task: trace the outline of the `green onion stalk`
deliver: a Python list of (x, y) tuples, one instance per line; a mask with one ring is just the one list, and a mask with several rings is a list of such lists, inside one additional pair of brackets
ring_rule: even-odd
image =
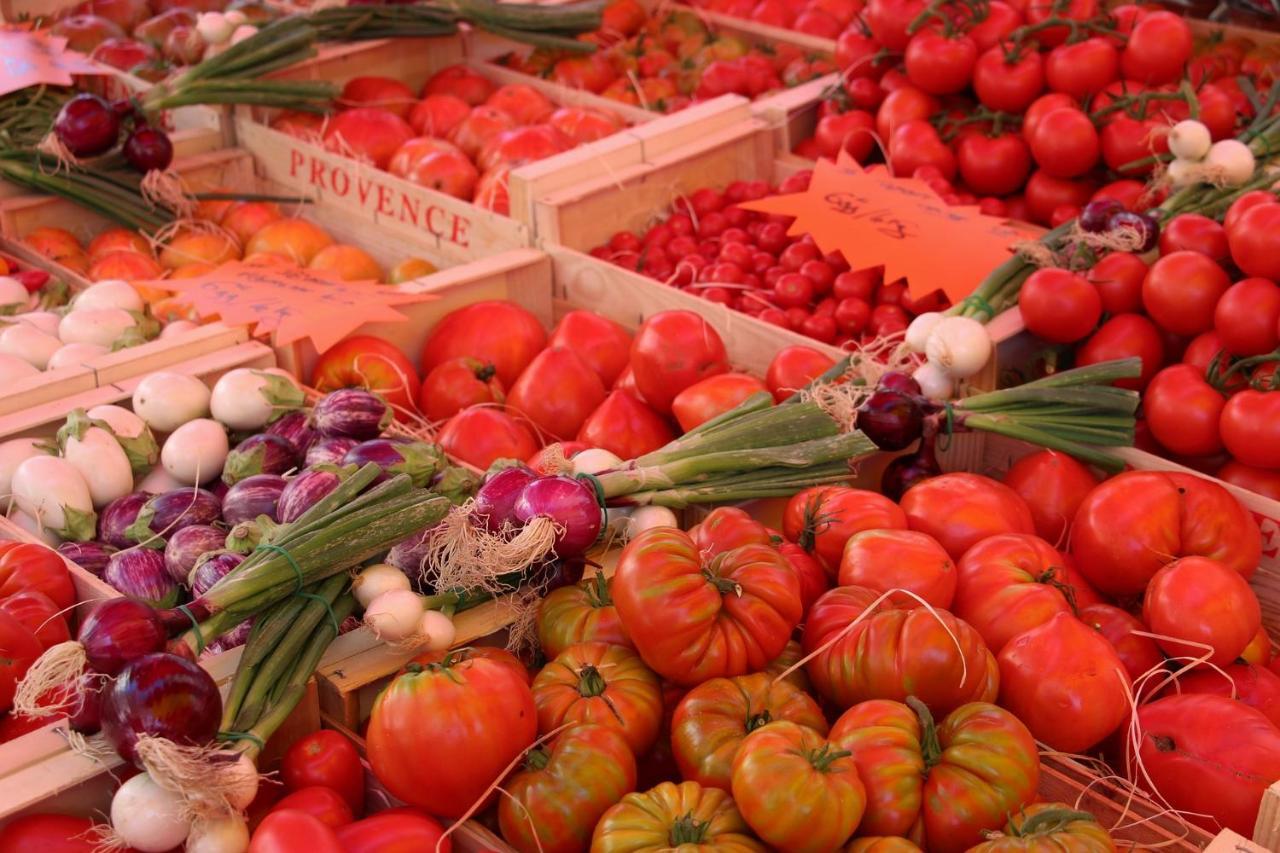
[[(1223, 187), (1201, 184), (1184, 188), (1173, 193), (1147, 214), (1161, 224), (1181, 214), (1196, 213), (1220, 220), (1235, 200), (1250, 191), (1272, 189), (1277, 180), (1274, 166), (1280, 162), (1280, 115), (1271, 114), (1280, 90), (1279, 83), (1264, 104), (1253, 95), (1258, 114), (1254, 121), (1238, 138), (1249, 146), (1257, 163), (1253, 177), (1240, 186)], [(971, 317), (985, 323), (1015, 305), (1023, 282), (1039, 267), (1032, 256), (1044, 256), (1075, 268), (1089, 268), (1101, 258), (1086, 246), (1075, 240), (1077, 220), (1071, 220), (1046, 233), (1027, 251), (1020, 251), (992, 271), (970, 296), (951, 308), (948, 314)]]

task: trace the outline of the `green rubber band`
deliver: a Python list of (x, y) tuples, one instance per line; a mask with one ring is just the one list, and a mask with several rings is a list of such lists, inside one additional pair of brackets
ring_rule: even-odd
[(593, 488), (598, 505), (602, 511), (607, 510), (604, 487), (598, 477), (593, 474), (587, 473), (581, 473), (576, 475), (576, 480), (588, 482)]
[(340, 626), (335, 614), (331, 607), (330, 603), (323, 597), (317, 594), (306, 592), (297, 592), (295, 596), (316, 601), (323, 605), (331, 621), (335, 632), (335, 637), (340, 631)]
[(265, 744), (262, 738), (249, 732), (223, 731), (219, 731), (216, 735), (216, 740), (227, 742), (232, 742), (248, 740), (252, 742), (258, 747), (260, 751), (265, 748)]
[(288, 563), (295, 572), (297, 584), (295, 594), (300, 593), (305, 584), (302, 571), (290, 553), (285, 549), (279, 546), (268, 543), (260, 543), (254, 550), (263, 550), (274, 551), (284, 556)]
[(993, 319), (996, 313), (992, 305), (982, 297), (976, 294), (971, 294), (964, 299), (961, 304), (967, 306), (971, 305), (986, 314), (988, 319)]
[(200, 624), (186, 605), (179, 605), (176, 609), (186, 615), (191, 622), (194, 630), (197, 646), (196, 654), (198, 658), (205, 649), (205, 643), (200, 628)]
[(943, 434), (945, 438), (945, 444), (940, 440), (938, 450), (945, 452), (950, 446), (954, 428), (954, 411), (952, 403), (948, 402), (944, 405), (945, 418), (945, 422)]

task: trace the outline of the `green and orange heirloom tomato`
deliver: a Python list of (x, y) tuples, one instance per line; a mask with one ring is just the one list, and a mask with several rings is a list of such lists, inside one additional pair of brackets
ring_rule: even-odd
[(913, 695), (937, 713), (944, 714), (970, 701), (995, 701), (998, 693), (998, 667), (995, 659), (975, 629), (945, 610), (916, 607), (901, 610), (889, 599), (882, 601), (861, 621), (849, 628), (882, 594), (864, 587), (846, 586), (831, 590), (815, 602), (806, 619), (803, 648), (808, 655), (831, 643), (805, 665), (818, 694), (843, 708), (873, 698), (904, 700)]
[(1014, 813), (1036, 799), (1041, 767), (1035, 741), (1025, 726), (1008, 711), (981, 701), (960, 706), (938, 726), (924, 704), (912, 697), (905, 703), (874, 699), (854, 706), (844, 713), (830, 731), (829, 741), (851, 752), (867, 792), (867, 809), (857, 831), (866, 836), (902, 836), (933, 853), (960, 853), (983, 840), (983, 831), (997, 829)]
[(679, 684), (691, 687), (709, 679), (763, 671), (782, 651), (802, 615), (799, 581), (782, 556), (767, 545), (748, 545), (723, 553), (704, 563), (693, 540), (684, 532), (671, 528), (653, 528), (633, 539), (622, 551), (613, 580), (613, 599), (628, 633), (644, 661), (659, 674)]
[(580, 724), (568, 729), (528, 754), (524, 767), (503, 784), (506, 795), (498, 802), (498, 819), (503, 838), (521, 853), (578, 853), (587, 849), (596, 823), (609, 808), (636, 788), (636, 760), (622, 732), (618, 728), (593, 724)]
[(1037, 803), (1029, 806), (1011, 817), (1001, 833), (990, 836), (988, 840), (970, 849), (969, 853), (1114, 853), (1116, 847), (1109, 833), (1090, 813), (1077, 810), (1064, 803)]
[(718, 507), (710, 512), (703, 521), (691, 528), (688, 532), (704, 559), (750, 544), (772, 545), (770, 535), (764, 525), (739, 507)]
[(811, 697), (786, 680), (775, 681), (774, 676), (766, 673), (756, 673), (751, 675), (713, 679), (690, 690), (676, 707), (672, 722), (672, 750), (683, 779), (730, 791), (732, 766), (743, 739), (760, 727), (775, 721), (787, 721), (807, 727), (824, 736), (829, 729), (819, 706)]
[(859, 824), (866, 805), (865, 790), (850, 752), (839, 748), (812, 729), (784, 720), (761, 727), (744, 738), (732, 768), (732, 794), (745, 820), (762, 840), (788, 853), (825, 853), (844, 845)]
[(646, 792), (629, 794), (605, 813), (596, 826), (591, 842), (590, 853), (654, 853), (674, 850), (680, 853), (764, 853), (768, 849), (756, 839), (728, 793), (714, 788), (705, 788), (693, 782), (674, 783), (664, 782)]
[(899, 837), (875, 836), (873, 837), (857, 838), (850, 842), (844, 849), (844, 853), (921, 853), (921, 848), (909, 840)]
[(583, 642), (601, 642), (628, 647), (632, 645), (612, 600), (610, 589), (611, 583), (601, 572), (574, 585), (557, 588), (547, 595), (540, 604), (537, 617), (538, 639), (544, 654), (549, 658), (554, 658), (570, 645)]
[(580, 643), (570, 646), (540, 671), (533, 681), (533, 691), (537, 712), (539, 733), (546, 734), (567, 723), (595, 723), (611, 726), (621, 731), (637, 756), (644, 753), (655, 743), (663, 717), (662, 686), (658, 678), (630, 648), (602, 643)]

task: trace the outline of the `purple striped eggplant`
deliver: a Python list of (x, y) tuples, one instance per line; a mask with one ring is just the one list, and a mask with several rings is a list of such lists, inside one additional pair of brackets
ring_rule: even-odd
[(298, 467), (301, 458), (295, 447), (286, 439), (280, 436), (263, 433), (248, 437), (229, 452), (223, 470), (222, 481), (230, 487), (251, 476), (262, 474), (282, 475)]
[(164, 550), (164, 558), (166, 569), (176, 583), (186, 585), (190, 574), (200, 559), (206, 554), (224, 548), (226, 535), (224, 530), (208, 525), (192, 525), (179, 530), (169, 537)]
[(393, 412), (383, 399), (372, 392), (362, 389), (341, 389), (330, 393), (319, 400), (312, 411), (311, 424), (321, 435), (353, 438), (361, 441), (377, 438), (393, 419)]
[(145, 505), (153, 496), (151, 492), (139, 491), (118, 498), (107, 504), (99, 514), (97, 531), (99, 540), (112, 548), (119, 549), (130, 547), (136, 543), (129, 537), (127, 531), (137, 520), (139, 514)]
[(305, 470), (288, 482), (281, 494), (277, 509), (278, 521), (283, 524), (291, 523), (301, 516), (305, 511), (336, 489), (343, 479), (343, 474), (333, 469), (316, 468)]
[(346, 454), (359, 443), (355, 439), (340, 437), (320, 437), (310, 446), (305, 455), (305, 466), (312, 468), (323, 464), (340, 465)]
[(57, 549), (60, 554), (96, 576), (101, 577), (105, 570), (109, 559), (118, 549), (97, 540), (83, 542), (66, 541), (60, 544)]
[(284, 477), (274, 474), (265, 473), (251, 476), (239, 481), (229, 488), (222, 502), (222, 516), (224, 521), (231, 526), (255, 519), (261, 515), (265, 515), (273, 521), (277, 520), (277, 509), (281, 494), (287, 483)]
[(353, 464), (360, 466), (371, 462), (381, 466), (383, 473), (375, 482), (380, 482), (398, 474), (408, 474), (414, 486), (425, 487), (437, 473), (448, 464), (443, 452), (439, 447), (421, 441), (397, 442), (384, 438), (377, 438), (354, 445), (342, 460), (343, 464)]
[(212, 525), (221, 519), (221, 501), (212, 491), (184, 487), (151, 497), (138, 513), (136, 521), (124, 532), (131, 543), (141, 543), (151, 548), (162, 549), (165, 544), (165, 539), (185, 527), (196, 525)]
[(271, 424), (264, 430), (267, 434), (280, 436), (290, 442), (294, 447), (299, 456), (302, 456), (319, 437), (315, 430), (309, 425), (309, 414), (302, 410), (295, 410), (287, 413)]
[(180, 588), (167, 571), (164, 556), (158, 551), (147, 548), (135, 547), (112, 554), (103, 577), (106, 582), (126, 596), (137, 599), (159, 609), (171, 607), (178, 602)]

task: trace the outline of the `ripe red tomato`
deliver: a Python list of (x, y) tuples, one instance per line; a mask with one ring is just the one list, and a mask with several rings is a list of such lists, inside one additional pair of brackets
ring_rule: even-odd
[(1029, 140), (1032, 155), (1043, 172), (1055, 178), (1075, 178), (1088, 172), (1097, 164), (1100, 154), (1100, 145), (1097, 131), (1087, 114), (1076, 108), (1064, 107), (1049, 112), (1041, 118)]
[(980, 102), (989, 109), (1022, 114), (1042, 92), (1045, 85), (1043, 63), (1040, 52), (1031, 50), (1023, 51), (1019, 58), (1011, 63), (1006, 60), (1004, 49), (998, 45), (989, 48), (980, 56), (974, 68), (973, 86)]
[(502, 403), (505, 399), (504, 389), (492, 365), (487, 365), (477, 359), (462, 357), (448, 360), (436, 366), (424, 379), (419, 397), (419, 409), (429, 421), (437, 422), (446, 420), (469, 406), (490, 403)]
[(1020, 135), (1014, 132), (1007, 132), (993, 137), (982, 134), (969, 134), (962, 137), (957, 146), (957, 161), (960, 175), (967, 186), (976, 194), (999, 196), (1008, 195), (1022, 188), (1031, 170), (1031, 152)]
[(648, 404), (661, 414), (669, 413), (675, 397), (686, 388), (701, 380), (730, 370), (724, 345), (717, 331), (699, 315), (690, 311), (677, 310), (660, 312), (646, 319), (633, 339), (630, 356), (630, 363), (638, 389)]
[(291, 792), (313, 786), (324, 786), (339, 793), (348, 804), (353, 814), (363, 814), (365, 797), (364, 772), (358, 751), (349, 739), (335, 731), (322, 729), (301, 738), (293, 743), (286, 752), (281, 762), (281, 779)]
[(1113, 252), (1105, 257), (1087, 272), (1087, 279), (1096, 286), (1102, 301), (1103, 310), (1111, 316), (1136, 312), (1141, 309), (1141, 299), (1142, 285), (1148, 270), (1146, 263), (1138, 256), (1122, 252)]
[[(765, 383), (777, 402), (781, 402), (803, 388), (811, 381), (824, 373), (834, 365), (835, 361), (829, 356), (810, 347), (799, 345), (792, 345), (779, 350), (770, 363), (765, 376)], [(847, 272), (840, 275), (852, 275)]]
[(1241, 654), (1240, 659), (1245, 662), (1262, 666), (1267, 666), (1271, 663), (1272, 653), (1272, 642), (1264, 623), (1250, 643)]
[(1182, 76), (1184, 67), (1192, 54), (1193, 45), (1191, 31), (1181, 16), (1165, 11), (1154, 11), (1141, 17), (1133, 27), (1121, 55), (1121, 70), (1124, 78), (1152, 85), (1174, 82)]
[(54, 551), (42, 545), (13, 542), (0, 542), (0, 599), (31, 590), (42, 593), (52, 600), (59, 611), (70, 609), (76, 603), (76, 592), (65, 561)]
[(925, 29), (912, 36), (905, 50), (905, 66), (907, 75), (913, 84), (925, 92), (935, 95), (953, 94), (968, 88), (978, 56), (978, 47), (972, 39), (964, 35), (949, 37), (935, 30)]
[(495, 300), (475, 303), (451, 312), (433, 328), (423, 347), (421, 358), (422, 370), (429, 372), (443, 361), (460, 357), (472, 357), (494, 366), (503, 385), (509, 388), (525, 368), (546, 345), (547, 335), (538, 319), (526, 309), (512, 302)]
[(1218, 670), (1200, 666), (1177, 679), (1177, 691), (1183, 694), (1206, 694), (1230, 697), (1260, 711), (1275, 724), (1280, 725), (1280, 677), (1265, 667), (1246, 663), (1230, 663)]
[(768, 393), (764, 383), (752, 376), (740, 373), (726, 373), (704, 379), (686, 388), (678, 394), (672, 402), (672, 413), (683, 431), (688, 432), (701, 424), (730, 410), (757, 393)]
[(1083, 752), (1111, 735), (1130, 716), (1131, 677), (1110, 642), (1066, 610), (1011, 640), (997, 656), (1000, 667), (1000, 703), (1025, 723), (1034, 737), (1055, 749), (1071, 753)]
[(1215, 220), (1199, 214), (1181, 214), (1163, 226), (1159, 239), (1160, 254), (1165, 255), (1182, 250), (1200, 252), (1220, 264), (1229, 260), (1229, 248), (1225, 228)]
[(1160, 258), (1150, 268), (1143, 284), (1143, 305), (1153, 320), (1165, 330), (1179, 335), (1192, 336), (1212, 328), (1216, 304), (1231, 283), (1225, 271), (1211, 259), (1197, 252), (1179, 251)]
[(1233, 355), (1243, 356), (1258, 355), (1272, 351), (1280, 344), (1280, 288), (1272, 281), (1262, 278), (1248, 278), (1237, 282), (1229, 287), (1218, 301), (1214, 314), (1214, 327), (1225, 350)]
[(956, 158), (950, 147), (944, 143), (931, 123), (925, 120), (912, 120), (897, 126), (890, 138), (889, 153), (894, 173), (896, 177), (910, 177), (920, 168), (928, 166), (936, 168), (947, 181), (953, 180), (956, 172)]
[(644, 754), (656, 740), (662, 720), (662, 693), (659, 679), (631, 648), (599, 642), (586, 642), (570, 645), (541, 669), (532, 684), (540, 734), (544, 735), (566, 724), (598, 724), (616, 728), (637, 756)]
[(1025, 189), (1025, 197), (1029, 213), (1033, 221), (1042, 224), (1048, 224), (1056, 210), (1063, 208), (1080, 208), (1090, 200), (1096, 186), (1090, 179), (1068, 180), (1051, 176), (1042, 169), (1038, 169), (1031, 174)]
[(1147, 176), (1155, 164), (1149, 161), (1146, 165), (1134, 165), (1141, 161), (1147, 161), (1154, 154), (1163, 154), (1167, 152), (1167, 135), (1157, 121), (1136, 119), (1122, 114), (1111, 117), (1104, 126), (1100, 135), (1102, 158), (1108, 167), (1122, 175), (1133, 176)]
[(443, 140), (469, 115), (471, 108), (464, 100), (452, 95), (438, 94), (427, 96), (413, 106), (407, 117), (409, 122), (416, 132), (422, 135)]
[(1234, 460), (1220, 468), (1215, 476), (1220, 479), (1235, 486), (1258, 493), (1273, 500), (1280, 500), (1280, 471), (1256, 468)]
[(1223, 446), (1218, 423), (1227, 399), (1206, 381), (1203, 372), (1188, 364), (1175, 364), (1161, 370), (1146, 388), (1142, 404), (1147, 424), (1154, 438), (1163, 446), (1174, 453), (1185, 456), (1207, 456), (1219, 452)]
[(540, 432), (557, 440), (568, 440), (576, 436), (589, 415), (605, 400), (606, 392), (597, 373), (571, 350), (563, 347), (548, 347), (539, 353), (520, 375), (508, 393), (506, 404), (512, 414), (525, 416)]
[(301, 811), (314, 817), (327, 826), (336, 830), (352, 822), (353, 818), (353, 811), (344, 795), (330, 788), (319, 785), (314, 785), (296, 789), (282, 798), (271, 809), (272, 813), (286, 810)]
[(657, 527), (640, 534), (624, 548), (615, 572), (613, 590), (615, 604), (628, 633), (645, 662), (664, 677), (681, 685), (697, 684), (709, 678), (760, 671), (779, 655), (802, 615), (798, 579), (780, 555), (767, 545), (748, 545), (723, 554), (705, 566), (690, 536), (678, 530)]
[(360, 335), (345, 339), (319, 356), (313, 368), (310, 385), (323, 392), (349, 387), (367, 388), (383, 397), (401, 419), (416, 411), (415, 401), (421, 382), (411, 360), (397, 347), (375, 336)]
[(1237, 266), (1248, 275), (1280, 281), (1280, 204), (1274, 203), (1255, 205), (1245, 210), (1238, 220), (1226, 226), (1231, 255)]
[(847, 541), (856, 533), (866, 530), (906, 529), (908, 521), (902, 509), (882, 495), (870, 491), (840, 487), (814, 487), (797, 493), (788, 501), (783, 518), (784, 535), (817, 558), (832, 578), (836, 577)]
[(923, 0), (869, 0), (863, 13), (867, 25), (871, 33), (881, 46), (895, 52), (900, 52), (905, 49), (910, 38), (907, 31), (911, 23), (925, 7)]
[(820, 157), (835, 159), (839, 151), (843, 150), (860, 163), (865, 162), (875, 145), (875, 120), (871, 113), (861, 110), (851, 110), (844, 113), (828, 115), (819, 120), (814, 132), (814, 136)]
[(1116, 79), (1119, 71), (1119, 54), (1115, 46), (1105, 38), (1096, 36), (1071, 44), (1060, 45), (1049, 52), (1045, 60), (1045, 77), (1050, 91), (1068, 94), (1082, 102), (1088, 97), (1099, 92)]
[(43, 593), (35, 589), (30, 589), (0, 599), (0, 611), (14, 617), (29, 630), (46, 650), (56, 644), (70, 640), (71, 636), (66, 620), (53, 600)]
[(1223, 219), (1223, 225), (1227, 230), (1229, 236), (1231, 231), (1239, 222), (1248, 211), (1257, 206), (1267, 204), (1276, 204), (1277, 200), (1274, 194), (1265, 190), (1253, 190), (1242, 195), (1232, 203)]
[(620, 389), (610, 392), (603, 402), (584, 422), (576, 439), (590, 446), (608, 450), (624, 460), (634, 459), (660, 448), (675, 438), (667, 421), (630, 391)]
[(379, 108), (361, 107), (342, 111), (330, 117), (321, 136), (327, 149), (371, 163), (377, 168), (385, 170), (393, 154), (415, 135), (413, 127), (400, 116)]
[(1064, 93), (1046, 93), (1038, 97), (1026, 108), (1021, 127), (1023, 138), (1029, 143), (1037, 127), (1044, 116), (1060, 108), (1079, 108), (1079, 103), (1072, 97)]
[(1280, 469), (1280, 446), (1276, 442), (1275, 428), (1280, 422), (1280, 396), (1268, 391), (1242, 390), (1231, 396), (1223, 410), (1219, 425), (1223, 442), (1228, 452), (1240, 462), (1253, 467), (1265, 469)]
[(877, 40), (863, 33), (856, 27), (850, 27), (841, 34), (836, 42), (835, 57), (837, 64), (851, 80), (864, 79), (878, 80), (893, 64), (890, 58), (880, 54), (880, 45)]
[(17, 684), (31, 665), (42, 654), (43, 649), (35, 634), (14, 617), (6, 613), (0, 612), (0, 713), (7, 712), (12, 706)]
[(1103, 603), (1093, 603), (1080, 608), (1079, 613), (1080, 620), (1100, 633), (1114, 648), (1131, 680), (1135, 681), (1158, 667), (1163, 667), (1165, 659), (1152, 638), (1141, 635), (1147, 632), (1147, 626), (1135, 616), (1117, 607)]
[(443, 836), (444, 828), (437, 820), (415, 809), (405, 810), (384, 811), (354, 822), (338, 830), (337, 837), (345, 853), (414, 853), (418, 851), (438, 851), (442, 853), (452, 853), (452, 839)]
[(897, 128), (911, 121), (929, 119), (939, 108), (938, 100), (911, 85), (906, 85), (894, 90), (887, 95), (876, 113), (876, 131), (882, 141), (890, 140)]
[(91, 819), (57, 814), (29, 814), (13, 819), (0, 830), (0, 853), (28, 853), (39, 850), (43, 853), (92, 853), (99, 845), (90, 834), (95, 822)]
[(986, 8), (986, 15), (980, 22), (971, 22), (967, 34), (977, 45), (979, 50), (984, 52), (996, 45), (1023, 23), (1022, 13), (1012, 3), (1005, 3), (1000, 0), (993, 0)]
[(958, 559), (973, 545), (987, 537), (1002, 533), (1035, 533), (1030, 508), (1010, 487), (984, 476), (968, 473), (948, 473), (922, 482), (910, 488), (902, 498), (901, 507), (910, 528), (932, 535), (953, 559)]
[(801, 548), (798, 544), (782, 541), (781, 534), (773, 537), (775, 547), (795, 574), (800, 586), (801, 601), (803, 612), (807, 613), (814, 602), (832, 586), (825, 570), (817, 560)]
[(427, 80), (421, 93), (423, 97), (434, 94), (449, 94), (461, 99), (473, 107), (482, 104), (497, 87), (487, 78), (465, 65), (453, 65), (440, 70)]
[(486, 469), (497, 459), (528, 459), (540, 446), (529, 427), (523, 422), (501, 411), (485, 406), (466, 408), (447, 421), (436, 439), (446, 453), (477, 468)]
[[(939, 543), (927, 534), (908, 530), (864, 530), (849, 538), (842, 555), (837, 581), (840, 586), (859, 586), (880, 592), (900, 589), (909, 591), (935, 607), (950, 609), (955, 595), (957, 580), (955, 563)], [(917, 598), (895, 592), (889, 599), (896, 607), (907, 609), (921, 605)]]
[(561, 346), (573, 350), (581, 359), (595, 370), (606, 388), (611, 387), (628, 364), (631, 336), (620, 324), (593, 312), (579, 309), (571, 311), (564, 315), (554, 328), (547, 346)]
[(750, 544), (773, 545), (773, 540), (767, 528), (743, 509), (736, 507), (718, 507), (710, 512), (703, 520), (689, 529), (688, 533), (699, 553), (705, 559), (710, 559), (722, 553)]
[(1139, 390), (1144, 389), (1164, 363), (1165, 358), (1163, 338), (1150, 319), (1140, 314), (1120, 314), (1105, 322), (1077, 352), (1076, 365), (1085, 366), (1121, 358), (1138, 357), (1142, 360), (1142, 373), (1138, 378), (1118, 380), (1114, 383), (1117, 387)]
[(381, 109), (395, 114), (401, 118), (407, 118), (409, 111), (415, 100), (413, 90), (400, 81), (392, 78), (373, 76), (358, 76), (347, 81), (335, 103), (345, 108), (364, 106)]
[(1046, 268), (1035, 271), (1026, 279), (1019, 293), (1018, 304), (1028, 331), (1052, 343), (1071, 343), (1083, 339), (1093, 331), (1102, 313), (1102, 299), (1097, 289), (1082, 276), (1067, 270), (1055, 268)]
[[(1065, 5), (1051, 0), (1029, 0), (1024, 11), (1028, 24), (1039, 24), (1050, 18), (1064, 18), (1077, 21), (1086, 21), (1098, 15), (1098, 5), (1096, 0), (1070, 0)], [(1034, 36), (1043, 46), (1052, 47), (1065, 42), (1073, 31), (1066, 26), (1054, 26), (1036, 31)]]
[(1132, 471), (1117, 475), (1096, 487), (1083, 501), (1072, 525), (1070, 550), (1082, 575), (1101, 592), (1116, 595), (1139, 594), (1164, 564), (1185, 556), (1203, 556), (1218, 560), (1247, 579), (1256, 569), (1262, 552), (1258, 525), (1246, 509), (1222, 486), (1196, 475), (1173, 472)]
[(1024, 457), (1012, 465), (1002, 481), (1025, 501), (1032, 515), (1037, 535), (1056, 547), (1065, 546), (1067, 532), (1081, 502), (1098, 481), (1086, 466), (1066, 454), (1051, 450), (1043, 450)]
[(270, 812), (254, 832), (247, 853), (296, 853), (299, 849), (314, 853), (344, 853), (344, 849), (340, 843), (333, 829), (311, 814), (295, 809)]

